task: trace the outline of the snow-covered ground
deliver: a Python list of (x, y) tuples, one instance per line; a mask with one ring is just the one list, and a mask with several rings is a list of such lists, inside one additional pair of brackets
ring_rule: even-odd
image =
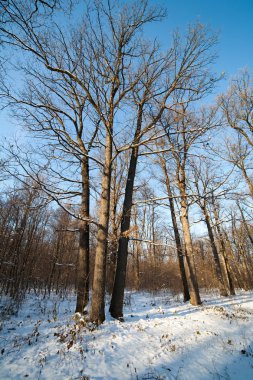
[(145, 293), (126, 293), (125, 323), (112, 320), (107, 314), (107, 321), (97, 329), (84, 327), (82, 321), (73, 320), (73, 313), (75, 301), (74, 296), (60, 302), (55, 296), (47, 300), (43, 300), (33, 295), (28, 296), (18, 315), (2, 322), (0, 334), (0, 379), (51, 379), (55, 380), (72, 379), (113, 379), (117, 380), (130, 379), (185, 379), (189, 380), (222, 379), (253, 379), (253, 292), (241, 292), (235, 297), (221, 298), (214, 295), (202, 294), (203, 306), (195, 308), (188, 303), (184, 304), (164, 292), (157, 295)]

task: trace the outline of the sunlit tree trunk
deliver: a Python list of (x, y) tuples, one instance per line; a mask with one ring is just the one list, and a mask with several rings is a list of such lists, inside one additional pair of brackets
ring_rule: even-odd
[(98, 325), (104, 322), (105, 318), (105, 303), (104, 299), (105, 295), (106, 269), (106, 253), (108, 233), (109, 221), (110, 199), (111, 170), (112, 148), (112, 124), (107, 125), (106, 138), (105, 158), (102, 182), (102, 188), (100, 204), (99, 219), (97, 238), (97, 243), (95, 257), (94, 274), (92, 292), (92, 300), (90, 316), (91, 321)]
[[(185, 246), (186, 250), (185, 254), (186, 262), (186, 266), (185, 266), (187, 278), (188, 286), (189, 284), (190, 301), (192, 305), (200, 305), (201, 303), (198, 284), (194, 268), (194, 255), (192, 242), (189, 223), (188, 214), (188, 207), (186, 198), (186, 194), (184, 180), (179, 181), (179, 188), (181, 197), (180, 201), (181, 209), (181, 220), (184, 239)], [(183, 178), (185, 173), (182, 173)]]

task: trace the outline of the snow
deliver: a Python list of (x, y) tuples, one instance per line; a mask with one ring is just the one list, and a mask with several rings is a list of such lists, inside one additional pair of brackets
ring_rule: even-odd
[(178, 297), (173, 297), (167, 293), (152, 294), (148, 293), (126, 293), (125, 322), (114, 321), (107, 312), (107, 321), (97, 329), (89, 323), (88, 327), (80, 315), (73, 315), (75, 304), (75, 296), (71, 295), (68, 299), (58, 299), (56, 295), (44, 300), (34, 295), (28, 295), (18, 314), (2, 321), (0, 335), (0, 379), (60, 379), (92, 379), (96, 380), (111, 379), (119, 380), (128, 379), (179, 379), (195, 380), (216, 379), (253, 379), (253, 292), (240, 291), (237, 296), (224, 298), (212, 294), (202, 293), (203, 306), (196, 307), (182, 303)]

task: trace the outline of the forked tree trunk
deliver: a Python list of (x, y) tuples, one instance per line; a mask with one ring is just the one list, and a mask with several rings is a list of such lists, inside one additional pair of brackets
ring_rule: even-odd
[[(81, 220), (79, 227), (79, 252), (78, 263), (77, 286), (77, 291), (76, 312), (83, 313), (84, 309), (87, 305), (89, 300), (89, 224), (87, 220)], [(89, 218), (89, 163), (87, 157), (82, 163), (81, 174), (82, 172), (82, 184), (81, 207), (80, 214), (82, 218), (86, 219)]]
[(215, 243), (214, 235), (213, 232), (209, 216), (206, 207), (202, 208), (208, 232), (208, 235), (210, 240), (212, 252), (214, 258), (215, 270), (219, 285), (220, 295), (223, 296), (228, 296), (225, 285), (221, 268), (221, 266), (217, 249)]
[[(126, 278), (127, 262), (128, 252), (128, 245), (129, 239), (128, 232), (130, 228), (131, 215), (132, 201), (133, 197), (134, 181), (135, 177), (138, 158), (138, 146), (132, 149), (128, 173), (125, 191), (125, 195), (124, 200), (120, 234), (117, 257), (117, 262), (114, 283), (111, 301), (110, 306), (110, 313), (113, 318), (119, 319), (123, 319), (123, 306), (124, 294)], [(135, 133), (134, 142), (136, 145), (139, 141), (139, 135), (141, 130), (142, 120), (142, 108), (140, 105), (138, 113), (137, 125)]]
[(181, 242), (180, 235), (177, 223), (174, 203), (169, 179), (167, 170), (166, 165), (165, 163), (162, 163), (163, 172), (164, 172), (167, 190), (167, 191), (169, 198), (170, 209), (175, 239), (176, 244), (179, 267), (181, 279), (182, 280), (183, 290), (184, 302), (186, 302), (190, 300), (190, 296), (189, 289), (187, 281), (186, 273), (184, 263), (184, 254)]
[(106, 253), (109, 221), (110, 199), (111, 171), (112, 145), (112, 129), (108, 125), (106, 137), (105, 159), (103, 176), (102, 181), (102, 189), (99, 216), (99, 223), (97, 237), (97, 243), (95, 257), (94, 274), (92, 292), (92, 299), (90, 317), (91, 321), (98, 325), (104, 322), (105, 318), (105, 303), (104, 299), (105, 295), (106, 269)]
[(188, 217), (188, 206), (186, 200), (186, 195), (183, 182), (179, 183), (180, 188), (181, 202), (180, 200), (181, 208), (181, 220), (183, 232), (184, 240), (186, 250), (185, 254), (186, 262), (185, 270), (186, 269), (187, 280), (189, 287), (190, 299), (190, 303), (195, 306), (197, 305), (201, 305), (201, 302), (197, 280), (194, 268), (194, 257), (193, 248)]

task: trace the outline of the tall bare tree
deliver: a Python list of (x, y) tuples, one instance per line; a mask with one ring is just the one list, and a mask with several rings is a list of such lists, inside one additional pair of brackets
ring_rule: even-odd
[[(117, 258), (117, 266), (114, 286), (110, 308), (111, 315), (116, 318), (123, 318), (123, 302), (127, 262), (128, 244), (129, 238), (127, 232), (130, 228), (132, 202), (134, 182), (139, 152), (139, 146), (157, 139), (157, 126), (165, 110), (172, 108), (173, 104), (173, 94), (179, 90), (185, 91), (189, 97), (193, 100), (199, 99), (205, 93), (212, 89), (217, 78), (210, 76), (209, 67), (213, 60), (214, 56), (212, 49), (216, 41), (216, 36), (210, 33), (201, 25), (198, 24), (190, 27), (187, 35), (184, 40), (178, 33), (175, 33), (172, 45), (167, 56), (162, 59), (156, 59), (152, 65), (150, 64), (143, 79), (141, 90), (138, 87), (134, 89), (134, 96), (136, 100), (137, 113), (135, 134), (132, 144), (133, 147), (130, 161), (126, 188), (121, 227), (121, 233)], [(150, 132), (149, 137), (143, 140), (143, 136), (147, 131)], [(153, 58), (153, 54), (149, 58)]]
[[(44, 18), (40, 19), (40, 12), (34, 12), (30, 18), (31, 9), (11, 1), (3, 7), (0, 32), (5, 44), (25, 53), (27, 58), (31, 56), (36, 68), (45, 76), (53, 77), (55, 81), (62, 91), (60, 96), (66, 96), (66, 88), (64, 84), (68, 83), (68, 95), (73, 95), (78, 104), (71, 117), (60, 110), (61, 120), (56, 121), (61, 125), (66, 119), (73, 124), (81, 123), (79, 113), (83, 111), (84, 104), (91, 124), (91, 143), (97, 131), (96, 120), (99, 124), (101, 142), (104, 149), (103, 162), (99, 162), (103, 171), (101, 189), (100, 210), (98, 224), (98, 230), (91, 312), (91, 319), (98, 324), (104, 321), (105, 262), (109, 217), (111, 170), (113, 157), (115, 125), (118, 110), (123, 108), (123, 101), (134, 87), (139, 83), (146, 69), (143, 65), (142, 58), (145, 54), (147, 46), (138, 35), (142, 27), (147, 23), (161, 19), (165, 12), (157, 7), (150, 7), (147, 1), (140, 3), (135, 2), (125, 5), (117, 3), (105, 2), (101, 0), (91, 6), (88, 2), (84, 1), (84, 20), (76, 22), (77, 26), (69, 33), (61, 27), (54, 14), (54, 20)], [(84, 149), (87, 136), (82, 125), (81, 130), (74, 129), (77, 139), (77, 143), (72, 141), (72, 135), (65, 136), (65, 130), (59, 133), (59, 143), (70, 142), (79, 153), (81, 144)], [(47, 108), (54, 112), (59, 110), (47, 103)], [(51, 94), (52, 89), (49, 85), (46, 92)], [(87, 158), (87, 150), (81, 154)], [(87, 179), (87, 174), (83, 168), (82, 172)], [(41, 109), (40, 105), (36, 104), (37, 109)], [(52, 124), (52, 120), (47, 118), (48, 122)], [(86, 215), (83, 221), (89, 220)], [(65, 101), (67, 109), (70, 105)], [(57, 126), (54, 132), (58, 133)]]
[(178, 188), (180, 198), (181, 216), (181, 221), (185, 247), (186, 269), (188, 283), (191, 297), (190, 301), (193, 305), (197, 305), (201, 304), (197, 280), (194, 267), (194, 253), (190, 229), (189, 216), (189, 207), (191, 203), (189, 196), (191, 196), (187, 187), (187, 172), (191, 159), (191, 155), (200, 154), (196, 150), (197, 146), (205, 143), (207, 138), (206, 133), (217, 126), (219, 122), (216, 116), (216, 110), (212, 108), (208, 109), (204, 108), (197, 113), (189, 107), (190, 103), (184, 105), (181, 101), (175, 108), (174, 112), (163, 119), (163, 125), (166, 132), (168, 149), (170, 149), (170, 155), (175, 164), (176, 170), (176, 184)]

